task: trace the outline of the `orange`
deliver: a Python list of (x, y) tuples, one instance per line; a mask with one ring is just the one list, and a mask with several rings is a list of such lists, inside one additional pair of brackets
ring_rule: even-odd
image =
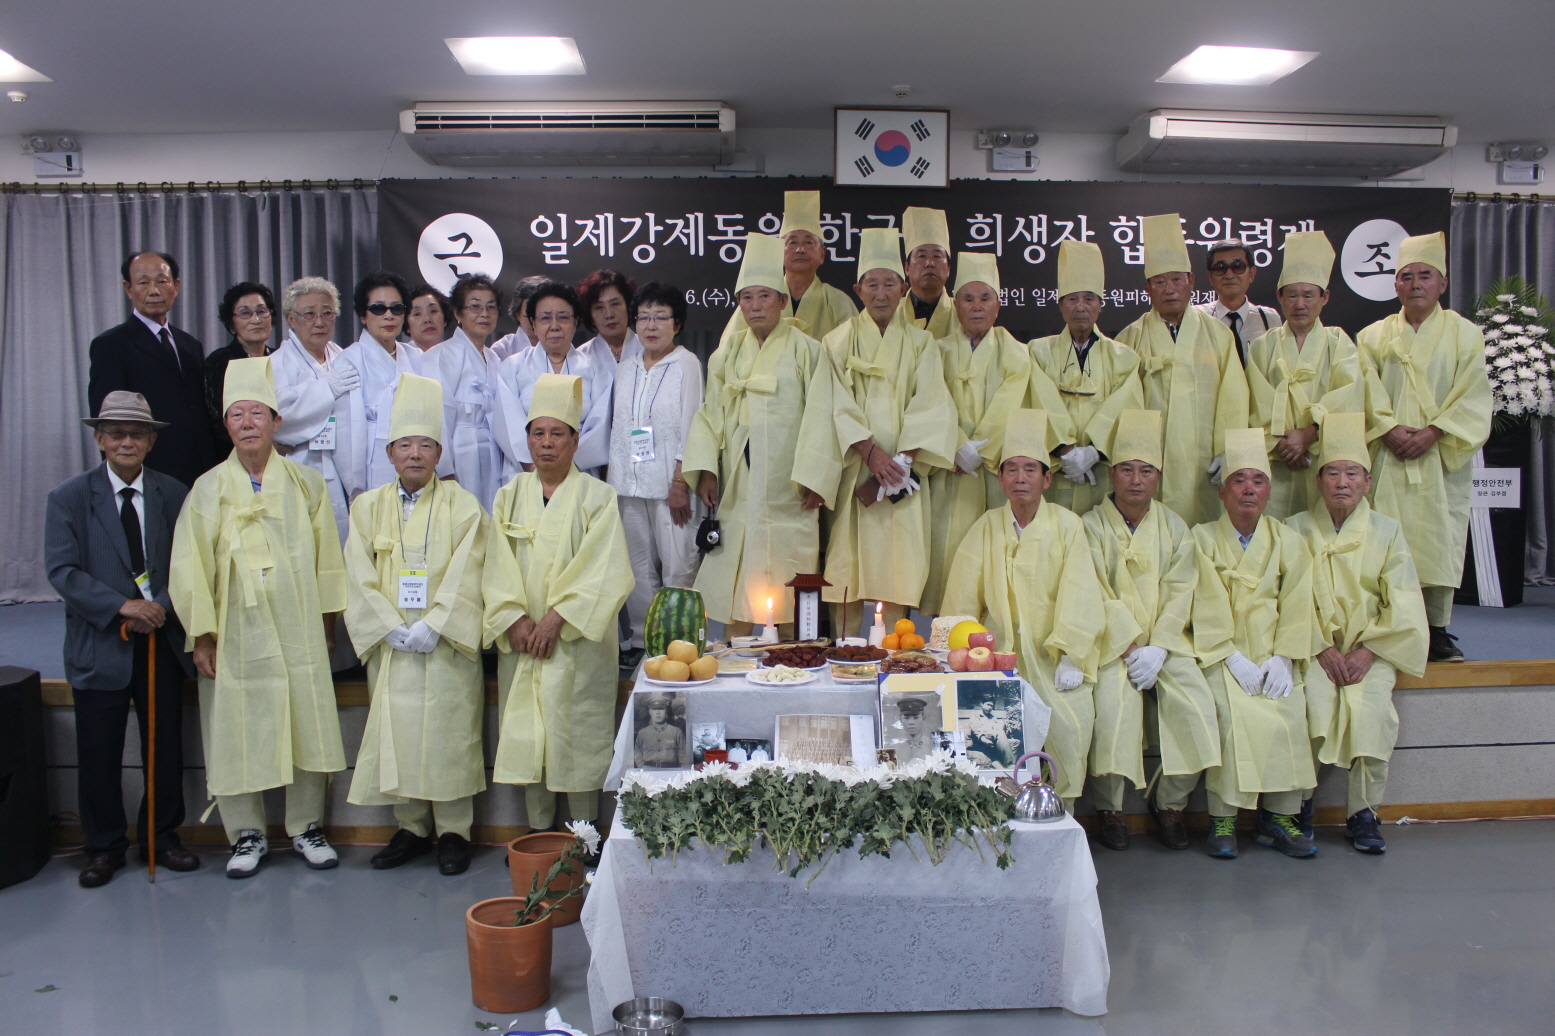
[(894, 625), (894, 633), (899, 636), (904, 636), (916, 633), (916, 627), (912, 620), (905, 618), (896, 621)]
[(901, 644), (900, 639), (895, 633), (884, 635), (882, 643), (882, 647), (888, 650), (896, 650), (904, 646)]
[(925, 640), (921, 635), (914, 633), (905, 636), (901, 638), (901, 644), (902, 648), (907, 649), (922, 650), (925, 646)]

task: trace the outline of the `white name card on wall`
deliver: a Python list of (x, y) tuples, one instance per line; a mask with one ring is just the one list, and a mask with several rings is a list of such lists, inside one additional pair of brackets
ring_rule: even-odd
[(1476, 468), (1473, 472), (1473, 487), (1471, 497), (1471, 507), (1520, 508), (1520, 468)]

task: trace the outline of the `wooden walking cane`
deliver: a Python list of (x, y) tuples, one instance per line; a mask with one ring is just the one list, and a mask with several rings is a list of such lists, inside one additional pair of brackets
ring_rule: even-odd
[[(147, 839), (144, 847), (148, 864), (148, 881), (154, 884), (156, 869), (155, 839), (156, 809), (155, 756), (156, 750), (156, 632), (154, 627), (147, 633), (147, 718), (145, 789), (147, 808)], [(128, 640), (130, 633), (127, 621), (120, 626), (121, 639)]]

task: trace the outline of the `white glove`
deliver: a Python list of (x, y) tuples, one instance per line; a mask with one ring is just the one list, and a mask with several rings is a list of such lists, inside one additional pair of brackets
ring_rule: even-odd
[(979, 451), (989, 440), (971, 440), (959, 448), (955, 456), (956, 465), (961, 471), (969, 474), (978, 471), (983, 463), (983, 459)]
[(1094, 446), (1084, 445), (1075, 445), (1060, 458), (1063, 474), (1076, 483), (1087, 482), (1092, 485), (1096, 484), (1096, 478), (1091, 470), (1100, 458), (1099, 452)]
[(1083, 672), (1066, 653), (1061, 658), (1055, 670), (1054, 679), (1055, 688), (1060, 691), (1068, 691), (1079, 687), (1085, 680)]
[(1136, 649), (1127, 660), (1129, 679), (1139, 690), (1145, 690), (1155, 686), (1160, 671), (1168, 657), (1167, 649), (1151, 645), (1146, 645)]
[(325, 374), (335, 399), (358, 387), (360, 383), (360, 374), (351, 363), (340, 363), (329, 368)]
[(1212, 461), (1207, 470), (1211, 484), (1218, 486), (1222, 483), (1222, 470), (1224, 462), (1224, 454), (1216, 456)]
[(1263, 664), (1262, 671), (1264, 675), (1263, 686), (1263, 693), (1266, 698), (1275, 700), (1288, 696), (1293, 688), (1293, 670), (1291, 658), (1274, 654)]
[(405, 638), (407, 650), (419, 653), (430, 653), (434, 650), (440, 635), (423, 620), (419, 620), (410, 627)]
[(384, 639), (394, 650), (409, 652), (415, 650), (408, 646), (407, 639), (411, 630), (403, 624), (387, 633)]
[(911, 458), (902, 453), (898, 453), (891, 460), (902, 472), (902, 481), (894, 487), (889, 487), (881, 481), (877, 495), (877, 502), (905, 491), (909, 496), (918, 491), (921, 487), (913, 483), (910, 477), (912, 466)]
[(1225, 664), (1246, 694), (1250, 696), (1258, 696), (1261, 692), (1265, 672), (1239, 652), (1234, 652), (1225, 659)]

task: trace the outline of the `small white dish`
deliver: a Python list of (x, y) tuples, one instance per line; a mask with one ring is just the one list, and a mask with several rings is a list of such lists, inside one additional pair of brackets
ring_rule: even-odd
[(671, 688), (679, 688), (701, 686), (714, 682), (718, 677), (702, 680), (670, 681), (655, 679), (644, 675), (643, 680), (648, 684), (656, 686)]
[(818, 673), (813, 670), (803, 670), (805, 675), (802, 679), (798, 679), (779, 682), (769, 681), (760, 677), (771, 670), (765, 669), (759, 669), (745, 674), (745, 678), (748, 682), (760, 686), (774, 688), (782, 688), (802, 686), (818, 679)]

